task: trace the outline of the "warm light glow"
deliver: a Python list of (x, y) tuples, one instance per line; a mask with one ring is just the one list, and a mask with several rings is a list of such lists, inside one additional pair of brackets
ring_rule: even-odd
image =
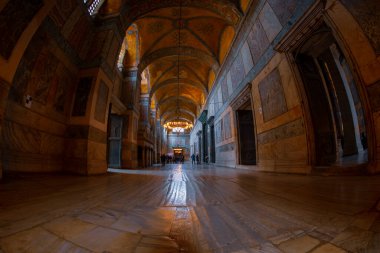
[(181, 121), (172, 121), (174, 122), (169, 122), (164, 125), (165, 128), (174, 132), (183, 132), (188, 129), (190, 129), (194, 126), (192, 124), (187, 122)]

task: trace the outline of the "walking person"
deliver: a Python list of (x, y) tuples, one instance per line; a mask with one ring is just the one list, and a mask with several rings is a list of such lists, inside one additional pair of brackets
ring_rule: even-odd
[(195, 157), (194, 152), (191, 156), (192, 164), (195, 164)]

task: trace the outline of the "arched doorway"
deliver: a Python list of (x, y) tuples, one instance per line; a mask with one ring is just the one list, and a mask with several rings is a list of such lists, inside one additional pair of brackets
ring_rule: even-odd
[(368, 161), (367, 146), (367, 133), (362, 100), (361, 101), (353, 73), (346, 58), (328, 26), (323, 24), (318, 28), (292, 53), (300, 74), (307, 101), (313, 128), (314, 140), (314, 153), (315, 157), (313, 166), (345, 166), (363, 164)]

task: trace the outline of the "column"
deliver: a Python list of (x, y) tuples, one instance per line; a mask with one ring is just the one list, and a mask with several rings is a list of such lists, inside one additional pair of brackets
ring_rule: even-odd
[(122, 154), (121, 161), (123, 169), (132, 169), (137, 168), (138, 164), (138, 150), (137, 139), (138, 131), (139, 111), (138, 102), (135, 94), (139, 92), (138, 86), (140, 81), (137, 74), (137, 69), (123, 70), (123, 77), (124, 75), (122, 90), (122, 96), (123, 102), (127, 107), (127, 111), (124, 117), (123, 131), (122, 148)]

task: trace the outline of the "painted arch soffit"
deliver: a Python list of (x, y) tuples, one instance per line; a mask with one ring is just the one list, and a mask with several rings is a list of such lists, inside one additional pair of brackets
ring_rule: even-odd
[(228, 23), (232, 25), (237, 25), (241, 19), (243, 14), (241, 10), (239, 0), (126, 0), (125, 5), (124, 11), (122, 14), (127, 24), (129, 24), (149, 13), (159, 9), (166, 8), (177, 7), (181, 4), (184, 8), (189, 7), (193, 7), (210, 11), (222, 18)]
[(164, 112), (172, 110), (177, 107), (178, 104), (179, 106), (179, 108), (187, 111), (196, 116), (197, 111), (197, 107), (192, 104), (187, 103), (176, 99), (164, 104), (160, 105), (160, 112)]
[(218, 59), (214, 56), (206, 52), (196, 48), (192, 47), (179, 47), (174, 45), (171, 47), (160, 49), (142, 57), (140, 63), (138, 67), (141, 72), (156, 61), (165, 58), (173, 58), (178, 56), (183, 57), (192, 58), (202, 62), (208, 66), (210, 66), (216, 74), (220, 66)]
[(157, 107), (159, 107), (167, 103), (171, 103), (178, 100), (181, 102), (179, 103), (186, 103), (190, 105), (190, 104), (197, 108), (198, 104), (193, 100), (186, 97), (180, 96), (178, 97), (175, 96), (171, 97), (165, 97), (160, 100), (157, 100)]
[(150, 82), (152, 87), (167, 80), (172, 79), (179, 78), (191, 80), (204, 86), (206, 90), (208, 90), (209, 76), (211, 69), (208, 65), (201, 61), (197, 59), (190, 57), (180, 57), (179, 66), (178, 65), (178, 58), (179, 57), (175, 56), (170, 58), (165, 58), (158, 60), (153, 63), (148, 67), (150, 75)]
[(162, 112), (161, 117), (162, 118), (164, 119), (174, 114), (177, 114), (177, 112), (182, 115), (186, 115), (191, 116), (194, 120), (196, 116), (193, 112), (192, 112), (186, 109), (180, 108), (179, 110), (172, 112), (174, 111), (166, 111)]
[(154, 85), (151, 90), (150, 93), (150, 98), (160, 89), (173, 89), (178, 88), (178, 84), (181, 87), (187, 86), (192, 87), (198, 89), (206, 98), (208, 94), (207, 90), (203, 84), (197, 82), (190, 79), (185, 78), (181, 78), (177, 79), (178, 78), (171, 78), (173, 79), (168, 79), (160, 83)]
[(195, 119), (191, 116), (187, 114), (183, 113), (175, 114), (177, 113), (173, 113), (170, 115), (165, 116), (167, 117), (161, 118), (161, 120), (164, 124), (165, 123), (172, 121), (186, 121), (190, 123), (194, 123)]
[[(160, 49), (172, 46), (176, 46), (180, 43), (184, 47), (192, 47), (206, 52), (216, 58), (219, 54), (221, 46), (219, 42), (225, 29), (229, 26), (232, 27), (221, 18), (206, 10), (193, 8), (182, 8), (181, 17), (177, 16), (178, 8), (173, 8), (161, 9), (147, 15), (135, 21), (135, 22), (139, 27), (139, 31), (141, 35), (142, 41), (141, 55), (147, 55)], [(187, 15), (183, 15), (182, 13), (188, 13)]]

